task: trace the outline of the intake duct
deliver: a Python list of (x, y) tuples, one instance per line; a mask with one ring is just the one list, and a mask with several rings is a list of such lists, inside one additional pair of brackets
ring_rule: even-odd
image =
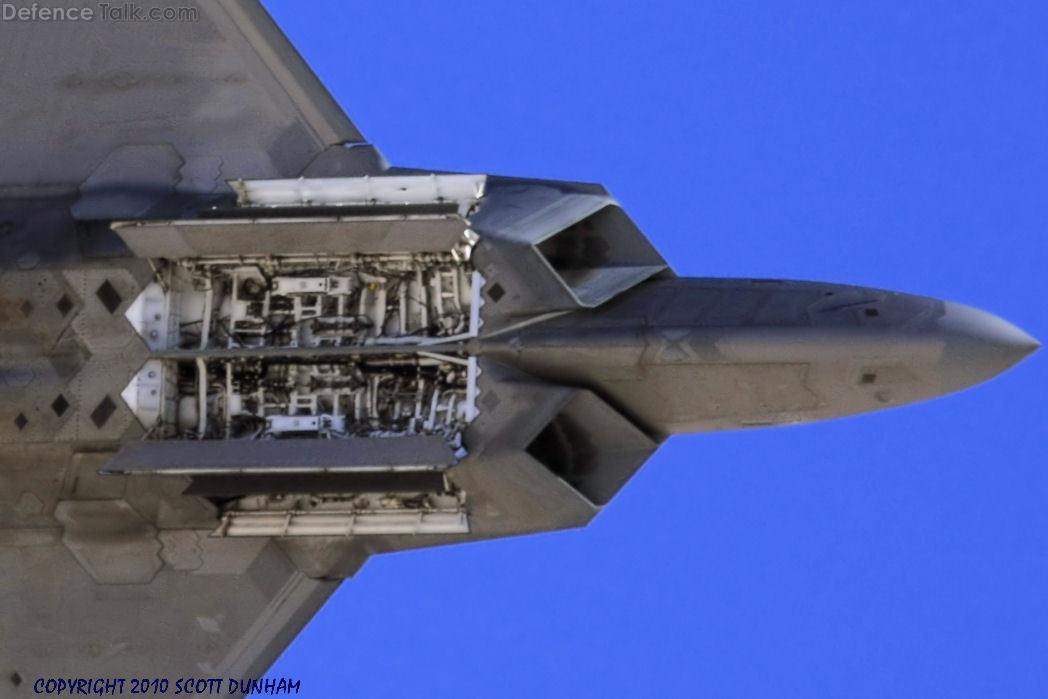
[(547, 311), (594, 307), (646, 279), (668, 269), (666, 262), (608, 193), (596, 185), (507, 180), (503, 178), (489, 178), (487, 192), (471, 222), (481, 241), (476, 251), (476, 263), (486, 279), (499, 285), (500, 291), (489, 299), (508, 315), (522, 315)]
[(551, 235), (535, 245), (536, 250), (553, 270), (579, 303), (584, 306), (596, 306), (622, 290), (663, 269), (662, 260), (621, 208), (613, 204), (608, 204)]
[(607, 503), (657, 447), (656, 443), (628, 420), (590, 391), (577, 389), (551, 421), (544, 426), (526, 447), (527, 453), (595, 505), (602, 506)]

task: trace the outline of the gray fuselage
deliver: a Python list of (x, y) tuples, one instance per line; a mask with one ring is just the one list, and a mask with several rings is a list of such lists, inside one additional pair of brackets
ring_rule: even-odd
[(483, 343), (482, 353), (538, 376), (588, 387), (655, 435), (797, 423), (855, 414), (918, 401), (959, 390), (985, 380), (1013, 365), (1040, 345), (1032, 338), (997, 316), (962, 305), (924, 297), (837, 284), (768, 280), (683, 278), (654, 280), (640, 285), (599, 309), (568, 313), (540, 323), (503, 333)]

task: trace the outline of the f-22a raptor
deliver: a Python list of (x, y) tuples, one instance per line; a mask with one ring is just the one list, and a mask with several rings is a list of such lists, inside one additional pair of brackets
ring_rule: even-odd
[(0, 26), (4, 95), (0, 109), (0, 509), (0, 682), (25, 689), (49, 673), (259, 676), (343, 580), (375, 553), (585, 525), (660, 445), (673, 434), (815, 421), (907, 404), (971, 386), (1013, 366), (1039, 344), (1001, 318), (955, 303), (868, 288), (781, 280), (679, 278), (601, 185), (394, 168), (354, 127), (256, 1), (198, 1), (192, 22), (9, 22)]

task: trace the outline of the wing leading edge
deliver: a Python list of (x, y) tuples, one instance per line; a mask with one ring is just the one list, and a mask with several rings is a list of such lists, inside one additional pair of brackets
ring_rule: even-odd
[(78, 202), (82, 217), (101, 218), (108, 214), (103, 190), (109, 193), (109, 208), (120, 208), (112, 192), (121, 188), (175, 190), (184, 195), (215, 193), (229, 178), (298, 176), (325, 150), (332, 150), (322, 167), (329, 175), (340, 172), (335, 160), (362, 173), (381, 171), (381, 158), (373, 153), (349, 158), (347, 145), (365, 144), (362, 136), (256, 0), (178, 1), (153, 3), (151, 10), (179, 12), (177, 21), (108, 21), (96, 6), (93, 21), (6, 21), (0, 24), (0, 80), (5, 96), (0, 111), (5, 130), (0, 142), (0, 192), (5, 198), (53, 194), (80, 188), (83, 195), (97, 188), (95, 202)]

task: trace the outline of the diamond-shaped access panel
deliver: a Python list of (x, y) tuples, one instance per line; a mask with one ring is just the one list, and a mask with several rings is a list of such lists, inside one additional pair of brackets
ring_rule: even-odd
[(495, 282), (488, 287), (487, 292), (488, 297), (490, 298), (492, 302), (497, 303), (505, 295), (505, 291), (501, 284)]
[(0, 330), (6, 343), (45, 347), (51, 347), (76, 313), (76, 296), (65, 283), (60, 275), (48, 271), (28, 270), (24, 271), (8, 271), (0, 276)]
[(70, 406), (70, 404), (63, 394), (59, 394), (51, 404), (51, 407), (54, 413), (59, 417), (65, 414)]
[[(52, 441), (61, 424), (68, 421), (73, 402), (66, 388), (59, 380), (47, 358), (43, 356), (15, 356), (9, 358), (10, 366), (0, 374), (0, 442), (45, 442)], [(61, 396), (65, 402), (57, 399)]]
[(106, 309), (113, 315), (122, 302), (123, 298), (107, 278), (95, 291), (96, 295)]
[(64, 317), (68, 316), (75, 306), (68, 294), (63, 293), (60, 298), (56, 301), (54, 305), (60, 316)]
[(116, 410), (117, 406), (115, 402), (107, 395), (95, 406), (90, 415), (90, 419), (98, 429), (102, 429)]
[(63, 274), (71, 287), (79, 292), (83, 308), (73, 317), (72, 326), (80, 341), (93, 353), (115, 350), (125, 347), (135, 339), (136, 333), (120, 310), (126, 306), (139, 294), (141, 288), (130, 270), (118, 268), (68, 270)]

